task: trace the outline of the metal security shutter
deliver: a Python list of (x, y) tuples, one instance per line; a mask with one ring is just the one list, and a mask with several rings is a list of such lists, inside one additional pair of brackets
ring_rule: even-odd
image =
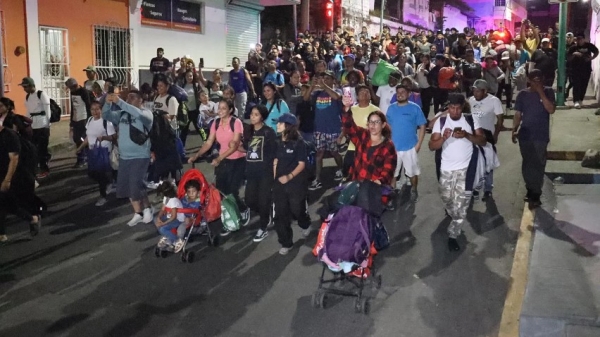
[(260, 11), (248, 8), (232, 5), (228, 5), (226, 11), (226, 25), (227, 29), (226, 42), (226, 63), (229, 67), (233, 57), (239, 57), (241, 61), (242, 65), (247, 61), (247, 56), (250, 49), (250, 45), (260, 41)]

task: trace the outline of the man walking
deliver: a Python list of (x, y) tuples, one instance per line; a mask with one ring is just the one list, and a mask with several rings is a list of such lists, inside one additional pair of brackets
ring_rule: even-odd
[(86, 73), (87, 80), (85, 81), (83, 86), (84, 86), (86, 90), (91, 91), (93, 91), (93, 85), (94, 83), (98, 83), (102, 89), (104, 86), (105, 82), (101, 80), (98, 80), (98, 75), (95, 67), (91, 65), (90, 65), (83, 69)]
[(461, 229), (465, 219), (470, 197), (466, 192), (467, 178), (467, 172), (474, 149), (473, 144), (482, 146), (486, 144), (485, 136), (477, 121), (470, 118), (471, 122), (462, 114), (465, 103), (465, 97), (461, 94), (453, 93), (448, 96), (448, 116), (437, 120), (434, 125), (432, 135), (429, 142), (430, 151), (442, 149), (440, 170), (439, 191), (447, 213), (452, 219), (448, 229), (448, 248), (452, 251), (460, 250), (457, 238), (461, 233)]
[[(470, 103), (473, 118), (482, 129), (487, 142), (491, 143), (494, 147), (497, 142), (499, 134), (503, 126), (503, 111), (502, 104), (499, 98), (493, 95), (489, 95), (487, 89), (489, 84), (484, 80), (481, 79), (474, 82), (472, 88), (473, 96), (469, 98), (469, 105)], [(492, 196), (493, 182), (493, 170), (486, 177), (484, 191), (484, 195), (481, 201), (485, 201)], [(479, 191), (473, 191), (473, 196), (476, 200), (479, 195)]]
[(31, 126), (33, 131), (32, 141), (35, 145), (37, 149), (37, 153), (39, 170), (36, 177), (40, 179), (46, 178), (49, 174), (49, 168), (48, 164), (51, 159), (51, 156), (48, 151), (49, 138), (50, 134), (50, 119), (51, 115), (50, 104), (50, 98), (45, 92), (36, 90), (35, 83), (32, 78), (28, 77), (22, 79), (21, 85), (27, 94), (25, 104), (27, 112), (27, 117), (31, 118), (33, 122)]
[(572, 76), (570, 78), (573, 85), (573, 99), (575, 109), (581, 109), (581, 104), (584, 98), (590, 78), (592, 70), (591, 62), (597, 57), (599, 52), (596, 46), (588, 42), (586, 43), (584, 34), (578, 34), (576, 44), (569, 49), (567, 54)]
[[(409, 177), (411, 184), (411, 201), (416, 202), (418, 198), (417, 186), (420, 173), (420, 169), (418, 161), (418, 156), (425, 134), (425, 127), (427, 122), (421, 109), (417, 104), (407, 101), (412, 88), (404, 85), (400, 85), (396, 87), (397, 102), (389, 107), (387, 114), (388, 123), (392, 131), (392, 140), (397, 153), (397, 164), (392, 186), (395, 186), (396, 180), (400, 174), (402, 166), (404, 166), (405, 174)], [(414, 131), (418, 129), (418, 133)]]
[(250, 98), (253, 99), (256, 97), (255, 91), (251, 77), (247, 70), (240, 66), (240, 60), (237, 56), (232, 59), (232, 65), (233, 69), (230, 71), (229, 78), (229, 85), (232, 86), (235, 92), (235, 106), (237, 110), (240, 115), (239, 118), (243, 116), (245, 112), (248, 99), (248, 94), (250, 94)]
[[(76, 79), (70, 77), (65, 83), (66, 87), (70, 90), (71, 100), (71, 112), (70, 133), (72, 134), (73, 140), (77, 147), (79, 147), (86, 137), (86, 121), (91, 115), (91, 105), (92, 99), (87, 90), (79, 85)], [(77, 161), (74, 168), (81, 168), (85, 163), (85, 151), (82, 151), (77, 154)]]
[[(102, 118), (118, 126), (119, 131), (118, 136), (119, 151), (120, 157), (116, 192), (117, 198), (129, 198), (134, 210), (134, 216), (127, 224), (135, 227), (139, 222), (152, 223), (154, 212), (148, 198), (143, 180), (147, 172), (150, 161), (150, 140), (144, 130), (148, 130), (152, 127), (153, 116), (150, 111), (142, 108), (143, 101), (141, 92), (133, 90), (128, 93), (127, 102), (123, 101), (115, 94), (108, 94), (102, 112)], [(119, 110), (112, 109), (116, 105)]]
[(527, 194), (525, 200), (529, 202), (529, 208), (533, 209), (538, 207), (542, 204), (540, 200), (544, 178), (546, 162), (547, 147), (549, 140), (549, 115), (555, 113), (555, 95), (552, 88), (544, 87), (544, 75), (541, 70), (535, 69), (530, 72), (528, 76), (529, 88), (519, 92), (515, 104), (515, 115), (513, 121), (512, 143), (518, 143), (522, 157), (522, 173), (527, 190)]

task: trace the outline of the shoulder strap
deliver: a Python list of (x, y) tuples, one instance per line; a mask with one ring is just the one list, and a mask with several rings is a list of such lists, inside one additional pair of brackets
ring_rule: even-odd
[(39, 90), (38, 89), (37, 94), (38, 99), (41, 99), (41, 96), (42, 92), (43, 91)]
[(105, 119), (103, 119), (103, 126), (108, 137), (107, 123), (107, 120)]
[(235, 122), (237, 118), (236, 117), (232, 115), (230, 118), (230, 127), (232, 132), (234, 132), (235, 126)]
[(475, 132), (474, 121), (473, 116), (471, 115), (464, 115), (465, 119), (470, 126), (471, 126), (473, 133)]
[(442, 116), (441, 118), (440, 116), (440, 131), (441, 133), (445, 124), (447, 116), (446, 118), (446, 116)]
[(89, 117), (86, 123), (86, 129), (87, 129), (90, 123), (93, 119), (93, 117)]
[(169, 105), (169, 102), (171, 98), (172, 96), (173, 98), (173, 96), (169, 94), (167, 97), (166, 102), (166, 107), (170, 106)]

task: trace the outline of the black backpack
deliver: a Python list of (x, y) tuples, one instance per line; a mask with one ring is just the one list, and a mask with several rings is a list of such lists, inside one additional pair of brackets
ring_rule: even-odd
[[(60, 121), (61, 119), (62, 114), (62, 110), (55, 100), (51, 98), (50, 99), (50, 111), (51, 109), (50, 123), (55, 123)], [(41, 99), (41, 95), (42, 91), (38, 89), (37, 94), (38, 99)], [(27, 94), (26, 99), (27, 100), (28, 99), (30, 94)]]
[[(179, 126), (184, 127), (188, 125), (189, 121), (187, 102), (178, 100), (179, 106), (178, 104), (178, 109), (177, 113), (176, 118), (178, 122)], [(168, 108), (169, 101), (172, 97), (178, 98), (175, 96), (169, 95), (166, 100), (166, 105)]]
[(149, 136), (153, 150), (156, 152), (164, 153), (170, 151), (174, 151), (175, 147), (175, 140), (176, 136), (174, 131), (171, 127), (169, 122), (164, 117), (166, 113), (165, 112), (153, 111), (153, 122), (151, 130), (149, 132)]

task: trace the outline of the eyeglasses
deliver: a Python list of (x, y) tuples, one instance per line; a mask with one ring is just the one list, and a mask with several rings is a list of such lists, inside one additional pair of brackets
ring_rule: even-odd
[(368, 124), (371, 125), (378, 125), (382, 123), (382, 121), (380, 120), (372, 120), (368, 121)]

